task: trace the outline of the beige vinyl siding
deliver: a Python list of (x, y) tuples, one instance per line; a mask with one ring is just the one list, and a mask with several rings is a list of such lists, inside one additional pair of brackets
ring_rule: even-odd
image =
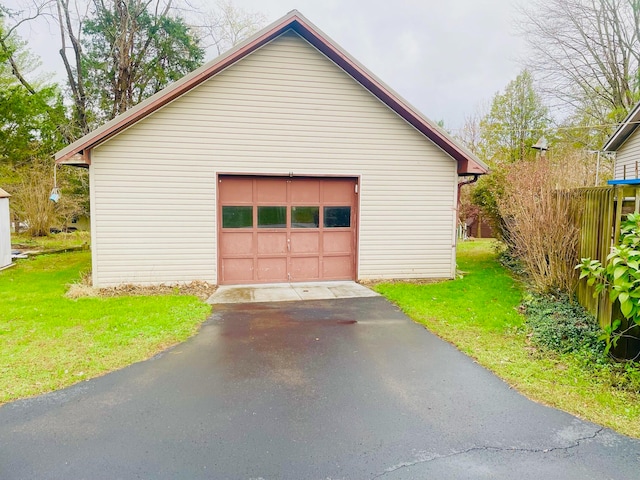
[(614, 174), (614, 179), (624, 179), (624, 166), (626, 166), (626, 179), (636, 178), (636, 163), (640, 169), (640, 133), (637, 129), (631, 135), (617, 151), (616, 154)]
[(94, 280), (98, 285), (112, 285), (125, 282), (146, 283), (171, 283), (198, 279), (216, 283), (216, 177), (221, 173), (340, 176), (360, 177), (358, 278), (398, 278), (453, 277), (455, 264), (453, 238), (455, 224), (456, 162), (299, 36), (288, 32), (93, 150), (91, 159), (93, 216)]
[(11, 254), (11, 222), (9, 204), (9, 198), (4, 196), (7, 193), (0, 189), (0, 269), (12, 263)]

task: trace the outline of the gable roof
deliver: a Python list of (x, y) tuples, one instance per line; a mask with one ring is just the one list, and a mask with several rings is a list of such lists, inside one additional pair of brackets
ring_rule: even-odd
[(199, 68), (152, 96), (56, 153), (56, 163), (83, 166), (91, 164), (88, 153), (91, 149), (127, 128), (215, 75), (274, 39), (286, 31), (293, 30), (336, 64), (406, 121), (428, 138), (457, 162), (459, 175), (476, 175), (488, 173), (488, 167), (435, 124), (429, 120), (347, 53), (295, 9), (280, 19), (222, 55)]
[(640, 124), (640, 101), (631, 111), (606, 142), (602, 149), (603, 151), (616, 152), (632, 134), (633, 134)]

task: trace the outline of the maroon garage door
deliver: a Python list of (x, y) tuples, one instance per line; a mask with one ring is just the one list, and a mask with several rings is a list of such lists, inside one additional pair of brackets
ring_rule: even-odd
[(315, 281), (322, 280), (355, 280), (356, 270), (357, 180), (353, 178), (308, 178), (219, 176), (218, 183), (219, 284)]

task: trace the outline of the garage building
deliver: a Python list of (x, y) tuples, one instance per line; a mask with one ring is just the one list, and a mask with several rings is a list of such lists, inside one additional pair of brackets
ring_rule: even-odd
[(293, 11), (243, 43), (57, 153), (56, 162), (90, 168), (92, 259), (94, 286), (169, 284), (201, 280), (216, 284), (414, 278), (453, 278), (455, 271), (457, 185), (460, 177), (487, 173), (486, 166), (364, 68), (298, 12)]

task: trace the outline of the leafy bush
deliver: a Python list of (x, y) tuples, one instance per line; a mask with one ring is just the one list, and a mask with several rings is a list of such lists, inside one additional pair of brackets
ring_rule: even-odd
[(594, 317), (575, 301), (571, 301), (570, 297), (566, 294), (546, 295), (532, 295), (524, 302), (527, 324), (531, 331), (531, 339), (534, 344), (542, 348), (563, 354), (568, 353), (581, 353), (593, 358), (605, 358), (605, 343), (600, 339), (602, 332)]
[(589, 258), (582, 258), (580, 262), (575, 268), (580, 270), (580, 278), (587, 278), (587, 285), (594, 285), (595, 292), (594, 297), (607, 291), (612, 302), (619, 302), (620, 310), (626, 319), (630, 320), (630, 326), (623, 330), (617, 329), (621, 324), (620, 320), (616, 320), (606, 331), (607, 350), (616, 344), (619, 339), (625, 337), (635, 338), (633, 332), (640, 323), (640, 213), (630, 213), (621, 223), (619, 244), (613, 247), (611, 252), (607, 257), (606, 265), (604, 267), (599, 260), (593, 260)]

